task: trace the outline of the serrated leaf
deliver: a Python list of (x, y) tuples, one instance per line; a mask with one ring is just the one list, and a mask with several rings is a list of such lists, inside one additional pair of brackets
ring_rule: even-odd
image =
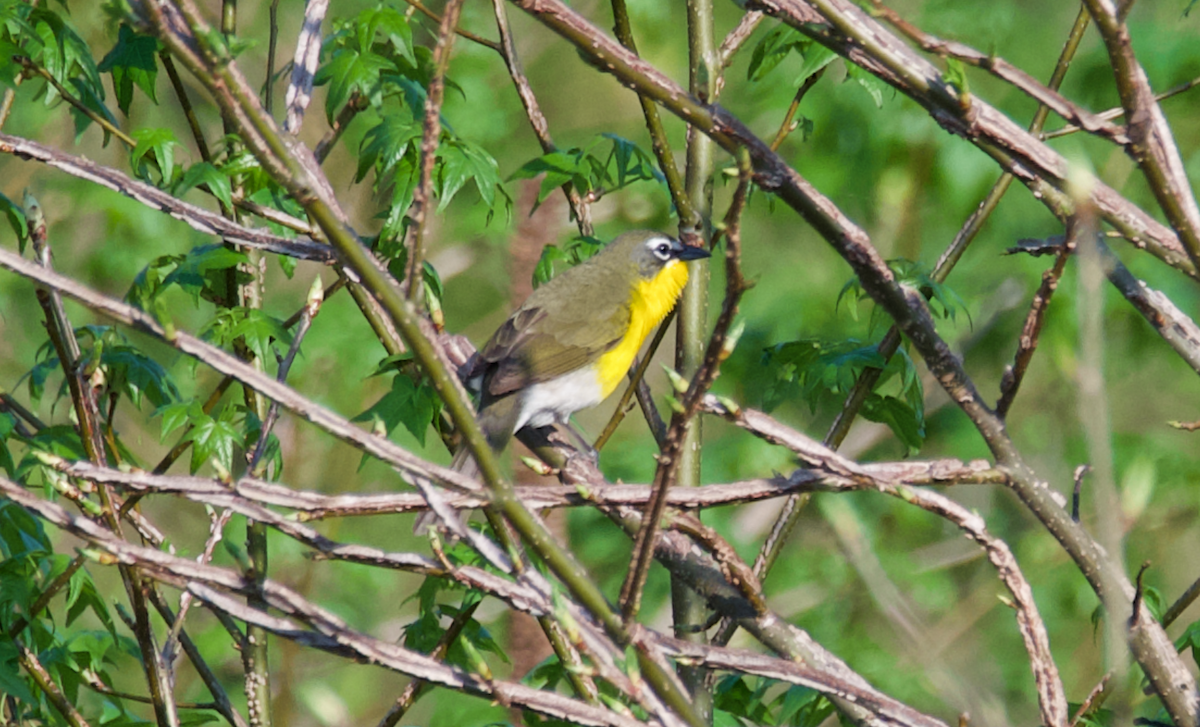
[[(119, 344), (105, 347), (101, 356), (101, 365), (105, 368), (110, 387), (122, 391), (135, 407), (140, 408), (144, 398), (157, 408), (179, 399), (180, 395), (175, 383), (167, 372), (160, 364), (132, 346)], [(89, 361), (85, 358), (82, 363), (85, 367)]]
[(198, 402), (193, 401), (178, 401), (167, 404), (158, 408), (152, 416), (157, 416), (162, 418), (160, 438), (160, 442), (165, 440), (166, 436), (175, 430), (187, 424), (190, 418), (205, 416)]
[(332, 123), (340, 110), (347, 103), (354, 92), (377, 102), (381, 72), (392, 67), (391, 63), (385, 58), (367, 50), (344, 47), (336, 50), (328, 63), (320, 67), (314, 79), (314, 85), (328, 85), (326, 100), (326, 109), (327, 119)]
[(616, 188), (621, 188), (635, 181), (657, 181), (665, 183), (665, 178), (659, 170), (656, 162), (649, 154), (634, 143), (615, 134), (604, 133), (600, 136), (612, 142), (612, 150), (604, 166), (607, 174), (610, 163), (616, 162)]
[[(137, 176), (149, 181), (150, 176), (146, 168), (152, 159), (160, 174), (160, 178), (163, 185), (169, 184), (173, 178), (174, 168), (174, 147), (178, 142), (171, 130), (164, 128), (145, 128), (134, 131), (132, 135), (137, 143), (132, 151), (130, 164)], [(148, 159), (147, 155), (152, 152), (154, 156)]]
[(273, 361), (272, 346), (276, 342), (285, 347), (290, 344), (292, 336), (281, 320), (268, 315), (258, 308), (237, 307), (221, 310), (202, 330), (202, 335), (217, 345), (228, 346), (239, 340), (262, 361)]
[(24, 674), (19, 665), (17, 647), (11, 639), (0, 640), (0, 692), (8, 694), (29, 705), (38, 703), (25, 680)]
[(495, 191), (500, 181), (498, 166), (494, 158), (480, 147), (465, 141), (453, 141), (439, 148), (438, 157), (440, 163), (437, 184), (439, 200), (438, 212), (440, 213), (469, 179), (473, 181), (483, 201), (489, 208), (493, 207), (496, 198)]
[(16, 88), (16, 80), (23, 72), (23, 67), (20, 63), (13, 61), (14, 57), (26, 55), (25, 51), (19, 46), (7, 40), (0, 40), (0, 86), (7, 88)]
[(417, 60), (413, 53), (412, 31), (406, 17), (394, 8), (381, 5), (361, 12), (354, 22), (357, 31), (359, 48), (370, 48), (380, 35), (387, 42), (410, 63), (415, 65)]
[(1200, 666), (1200, 619), (1190, 624), (1180, 636), (1175, 641), (1176, 650), (1181, 652), (1189, 647), (1192, 651), (1192, 656), (1197, 665)]
[(156, 104), (155, 83), (157, 72), (157, 62), (158, 42), (154, 37), (140, 35), (125, 23), (120, 25), (117, 43), (102, 60), (98, 67), (99, 72), (110, 72), (119, 108), (127, 117), (132, 100), (135, 84)]
[(402, 243), (409, 220), (407, 213), (412, 204), (416, 188), (419, 183), (419, 171), (415, 158), (410, 154), (402, 158), (393, 171), (391, 204), (380, 215), (384, 220), (378, 238), (376, 252), (385, 259), (391, 261), (399, 260), (406, 252)]
[(924, 420), (908, 403), (895, 397), (871, 393), (862, 407), (862, 416), (871, 421), (886, 424), (909, 450), (916, 451), (923, 445), (925, 433)]
[(810, 42), (802, 51), (804, 60), (796, 82), (797, 86), (802, 83), (815, 73), (823, 69), (838, 57), (836, 53), (825, 46), (815, 42)]
[(845, 64), (847, 71), (847, 79), (853, 81), (867, 92), (872, 98), (877, 108), (882, 108), (883, 102), (883, 93), (885, 85), (880, 79), (855, 64), (847, 61)]
[[(73, 88), (79, 101), (87, 108), (106, 120), (114, 127), (118, 125), (116, 119), (104, 103), (102, 89), (99, 90), (80, 78), (71, 78), (66, 84)], [(83, 133), (93, 122), (92, 118), (72, 105), (70, 111), (75, 123), (75, 139), (77, 143)], [(107, 145), (111, 137), (111, 133), (107, 129), (103, 129), (103, 144)]]
[(359, 156), (355, 180), (358, 183), (364, 179), (368, 171), (375, 168), (378, 188), (382, 179), (386, 178), (407, 153), (415, 141), (421, 138), (422, 132), (419, 124), (415, 123), (410, 114), (404, 113), (387, 114), (365, 134), (359, 148)]
[(189, 471), (193, 474), (210, 461), (214, 459), (227, 470), (232, 470), (234, 447), (239, 441), (239, 434), (235, 426), (222, 418), (216, 419), (204, 416), (192, 420), (192, 428), (184, 437), (182, 441), (189, 441), (193, 444)]
[(218, 244), (197, 246), (179, 259), (174, 270), (163, 279), (161, 287), (176, 285), (193, 296), (194, 302), (198, 303), (200, 298), (209, 290), (211, 274), (232, 268), (247, 261), (245, 253)]
[(788, 54), (794, 50), (801, 51), (808, 42), (802, 34), (789, 26), (781, 24), (769, 32), (755, 47), (752, 54), (747, 73), (748, 80), (753, 81), (760, 80), (781, 63)]
[(172, 193), (175, 196), (181, 196), (189, 190), (202, 184), (207, 186), (209, 191), (228, 208), (232, 208), (232, 188), (229, 178), (209, 162), (202, 161), (189, 167), (174, 186)]
[(354, 418), (353, 422), (381, 420), (389, 436), (398, 424), (402, 424), (423, 446), (428, 429), (439, 409), (439, 399), (431, 387), (426, 384), (417, 384), (408, 375), (398, 374), (393, 379), (391, 390), (365, 411)]
[(538, 262), (535, 267), (533, 275), (533, 287), (536, 289), (554, 277), (554, 263), (558, 260), (564, 259), (566, 255), (561, 249), (553, 245), (547, 245), (543, 249)]

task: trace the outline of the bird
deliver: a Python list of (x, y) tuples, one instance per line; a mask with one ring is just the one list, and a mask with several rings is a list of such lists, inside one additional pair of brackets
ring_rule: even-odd
[[(490, 338), (465, 371), (468, 387), (480, 392), (478, 422), (492, 450), (502, 452), (513, 435), (523, 428), (565, 424), (573, 413), (597, 405), (613, 393), (630, 369), (647, 336), (674, 307), (688, 279), (688, 261), (710, 257), (708, 249), (687, 245), (664, 233), (648, 230), (623, 232), (593, 257), (563, 272), (536, 289)], [(460, 451), (454, 463), (463, 472), (469, 457)]]

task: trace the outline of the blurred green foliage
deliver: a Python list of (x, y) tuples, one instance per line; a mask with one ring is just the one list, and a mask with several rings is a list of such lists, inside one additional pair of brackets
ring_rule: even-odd
[[(675, 220), (634, 96), (538, 24), (512, 12), (519, 51), (560, 150), (545, 155), (531, 132), (498, 54), (460, 37), (452, 63), (433, 187), (439, 203), (430, 233), (429, 284), (451, 330), (481, 342), (508, 315), (514, 293), (595, 252), (597, 240), (577, 238), (557, 187), (604, 193), (593, 209), (599, 240), (636, 226), (671, 230)], [(1046, 261), (1000, 254), (1017, 239), (1061, 233), (1060, 224), (1022, 187), (1011, 190), (944, 286), (927, 272), (999, 173), (973, 146), (940, 130), (923, 110), (793, 31), (766, 21), (728, 69), (721, 101), (763, 138), (772, 139), (799, 84), (819, 69), (826, 71), (799, 107), (801, 130), (784, 139), (779, 152), (860, 226), (941, 314), (937, 324), (987, 398), (994, 399)], [(965, 710), (977, 726), (1036, 722), (1036, 702), (1026, 654), (992, 568), (952, 526), (899, 501), (860, 493), (817, 496), (766, 583), (770, 603), (885, 692), (948, 721)], [(29, 5), (6, 0), (0, 4), (0, 83), (16, 93), (4, 130), (114, 167), (214, 210), (231, 205), (235, 185), (254, 201), (296, 215), (299, 210), (223, 129), (213, 105), (198, 101), (196, 112), (217, 153), (203, 160), (157, 60), (158, 45), (88, 2)], [(272, 370), (290, 340), (279, 322), (297, 310), (314, 275), (332, 283), (332, 272), (310, 263), (267, 266), (263, 310), (218, 308), (241, 255), (141, 204), (31, 161), (3, 157), (0, 205), (11, 224), (1, 244), (23, 250), (27, 231), (18, 198), (32, 188), (46, 213), (57, 269), (222, 345), (241, 340)], [(881, 363), (874, 347), (886, 328), (840, 258), (794, 214), (763, 193), (754, 193), (744, 221), (744, 271), (756, 283), (740, 307), (746, 329), (715, 390), (748, 406), (763, 407), (814, 437), (824, 435), (857, 372)], [(403, 265), (401, 240), (417, 180), (422, 116), (435, 25), (398, 3), (337, 2), (302, 140), (314, 146), (347, 103), (364, 104), (325, 164), (334, 189), (378, 253)], [(1194, 374), (1113, 290), (1105, 290), (1105, 375), (1128, 564), (1153, 563), (1145, 578), (1168, 604), (1200, 574), (1195, 435), (1165, 423), (1200, 419), (1200, 389)], [(124, 462), (150, 468), (188, 425), (190, 471), (233, 470), (262, 423), (236, 397), (207, 414), (199, 408), (220, 377), (139, 334), (113, 329), (86, 309), (67, 303), (89, 361), (106, 379)], [(326, 301), (288, 379), (298, 390), (348, 416), (372, 423), (421, 456), (448, 462), (443, 442), (426, 434), (439, 415), (429, 388), (402, 360), (390, 360), (346, 294)], [(21, 634), (80, 709), (103, 725), (139, 724), (151, 714), (143, 705), (81, 687), (88, 669), (122, 692), (144, 692), (136, 648), (112, 612), (122, 588), (113, 570), (90, 562)], [(24, 439), (11, 412), (0, 412), (0, 468), (55, 495), (55, 474), (33, 452), (84, 457), (32, 285), (5, 273), (0, 276), (0, 389), (19, 398), (50, 426)], [(1079, 702), (1104, 674), (1102, 646), (1090, 619), (1099, 602), (1059, 546), (1013, 497), (995, 487), (964, 486), (949, 494), (984, 515), (992, 533), (1009, 543), (1030, 580), (1071, 700)], [(312, 560), (291, 540), (271, 538), (271, 574), (366, 631), (428, 647), (452, 615), (474, 598), (407, 574)], [(1089, 457), (1077, 414), (1077, 282), (1070, 268), (1050, 306), (1039, 350), (1008, 421), (1010, 434), (1050, 487), (1069, 494), (1072, 469)], [(897, 356), (843, 451), (865, 460), (988, 456), (982, 441), (919, 363)], [(1037, 77), (1047, 78), (1077, 9), (1070, 4), (907, 0), (895, 9), (924, 30), (1004, 57)], [(405, 683), (398, 675), (273, 642), (277, 725), (359, 724), (379, 719)], [(391, 470), (298, 421), (283, 418), (273, 473), (292, 487), (330, 492), (391, 491), (399, 485)], [(77, 544), (0, 500), (0, 627), (8, 629), (47, 583), (64, 571)], [(1185, 0), (1134, 4), (1130, 20), (1136, 51), (1158, 92), (1200, 75), (1199, 21)], [(717, 724), (819, 725), (831, 707), (813, 692), (746, 677), (722, 677), (717, 685)], [(705, 422), (704, 474), (707, 483), (766, 476), (795, 466), (788, 454), (716, 421)], [(614, 598), (628, 560), (628, 539), (597, 512), (579, 508), (559, 517), (571, 545)], [(683, 5), (640, 0), (629, 7), (642, 55), (673, 78), (687, 77)], [(1098, 139), (1072, 134), (1051, 141), (1057, 150), (1148, 210), (1154, 200), (1129, 157)], [(1118, 104), (1104, 46), (1089, 32), (1062, 89), (1066, 96), (1097, 112)], [(639, 417), (630, 416), (600, 458), (609, 479), (645, 483), (653, 473), (655, 447)], [(200, 553), (210, 524), (203, 508), (181, 500), (150, 498), (142, 506), (180, 555)], [(483, 725), (509, 718), (502, 708), (436, 690), (411, 713), (422, 724)], [(241, 708), (241, 661), (211, 613), (193, 612), (188, 629)], [(395, 517), (321, 522), (328, 537), (400, 550), (423, 547)], [(750, 560), (775, 516), (776, 502), (704, 514)], [(1194, 91), (1162, 102), (1191, 179), (1200, 179), (1200, 99)], [(1195, 283), (1128, 247), (1116, 250), (1133, 272), (1189, 313), (1200, 309)], [(468, 640), (499, 675), (507, 675), (509, 617), (486, 601), (473, 618)], [(238, 64), (256, 85), (264, 82), (268, 3), (242, 3)], [(985, 73), (958, 68), (959, 84), (1024, 124), (1036, 108), (1030, 99)], [(551, 206), (555, 240), (513, 279), (519, 231), (536, 204)], [(0, 638), (0, 691), (55, 719), (18, 664), (14, 647)], [(668, 579), (656, 568), (647, 589), (646, 616), (660, 624), (668, 607)], [(235, 517), (214, 562), (235, 568), (244, 524)], [(467, 3), (461, 25), (494, 38), (487, 4)], [(280, 15), (281, 63), (300, 27), (299, 2)], [(210, 698), (193, 672), (179, 671), (178, 698), (201, 703)], [(1169, 630), (1181, 649), (1198, 649), (1194, 611)], [(70, 105), (55, 85), (23, 71), (15, 56), (41, 67), (78, 102)], [(718, 33), (733, 27), (741, 13), (732, 2), (716, 5)], [(733, 187), (722, 173), (714, 184), (715, 214), (722, 215)], [(585, 431), (600, 431), (612, 403), (578, 417)], [(549, 661), (528, 677), (541, 686), (562, 677)], [(667, 118), (669, 141), (682, 150), (685, 126)], [(585, 9), (597, 25), (611, 22), (604, 4)], [(96, 118), (131, 135), (125, 147)], [(1084, 524), (1096, 523), (1085, 483)], [(1136, 670), (1121, 688), (1139, 699)], [(1135, 703), (1140, 716), (1155, 717), (1157, 704)]]

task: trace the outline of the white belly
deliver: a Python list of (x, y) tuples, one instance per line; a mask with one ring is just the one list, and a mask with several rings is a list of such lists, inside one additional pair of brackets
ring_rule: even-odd
[(564, 422), (574, 412), (599, 404), (604, 398), (596, 370), (592, 367), (585, 368), (550, 381), (532, 385), (523, 393), (521, 411), (514, 430), (529, 426), (540, 427), (549, 425), (557, 421)]

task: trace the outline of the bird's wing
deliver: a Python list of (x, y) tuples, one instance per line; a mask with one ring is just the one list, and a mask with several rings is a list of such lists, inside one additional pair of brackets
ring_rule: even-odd
[(501, 326), (480, 354), (477, 373), (482, 369), (484, 392), (492, 397), (499, 397), (529, 385), (550, 380), (588, 365), (619, 343), (629, 325), (630, 312), (627, 306), (614, 306), (609, 310), (591, 312), (592, 325), (580, 326), (576, 315), (562, 315), (573, 311), (552, 311), (539, 307), (523, 307)]

